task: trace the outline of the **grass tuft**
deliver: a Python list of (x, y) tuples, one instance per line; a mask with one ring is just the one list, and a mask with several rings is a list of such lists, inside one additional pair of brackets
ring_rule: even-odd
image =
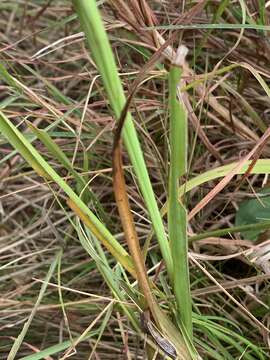
[[(269, 40), (270, 8), (267, 1), (184, 2), (180, 7), (171, 2), (73, 0), (69, 1), (31, 1), (1, 0), (0, 5), (0, 281), (1, 294), (0, 319), (0, 359), (45, 359), (140, 359), (144, 358), (252, 360), (269, 359), (269, 215), (263, 196), (269, 187), (270, 162), (269, 157)], [(245, 217), (244, 204), (255, 204), (260, 211)], [(122, 120), (124, 125), (121, 137), (114, 141), (120, 133)], [(119, 153), (113, 158), (114, 142)], [(180, 47), (180, 63), (175, 52)]]

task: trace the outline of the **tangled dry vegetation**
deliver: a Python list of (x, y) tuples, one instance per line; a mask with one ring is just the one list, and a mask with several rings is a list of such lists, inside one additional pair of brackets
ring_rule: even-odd
[[(194, 314), (194, 343), (203, 359), (268, 358), (269, 336), (269, 305), (268, 232), (264, 230), (255, 243), (239, 233), (219, 230), (235, 227), (235, 216), (243, 200), (253, 198), (264, 187), (268, 186), (269, 163), (257, 160), (269, 158), (269, 77), (270, 44), (267, 30), (240, 28), (236, 24), (268, 25), (270, 5), (265, 1), (119, 1), (99, 2), (124, 89), (127, 93), (144, 65), (165, 41), (174, 36), (165, 54), (161, 53), (155, 66), (150, 66), (132, 101), (131, 107), (159, 208), (166, 203), (168, 183), (168, 95), (167, 74), (170, 51), (184, 43), (189, 50), (181, 85), (189, 123), (188, 170), (185, 181), (201, 176), (201, 180), (185, 195), (189, 216), (188, 233), (190, 241), (190, 281)], [(52, 182), (46, 183), (9, 144), (5, 137), (0, 135), (0, 280), (1, 291), (0, 314), (0, 359), (6, 359), (15, 341), (34, 308), (34, 316), (17, 353), (17, 359), (39, 359), (39, 351), (50, 349), (43, 359), (63, 359), (73, 351), (72, 359), (142, 359), (144, 355), (144, 336), (136, 332), (122, 311), (95, 260), (83, 248), (74, 226), (74, 214), (67, 205), (63, 191)], [(0, 87), (0, 110), (10, 119), (56, 171), (71, 187), (76, 188), (74, 177), (48, 150), (44, 143), (36, 138), (28, 124), (44, 129), (65, 154), (76, 171), (83, 175), (95, 198), (89, 202), (91, 208), (116, 238), (126, 247), (112, 188), (112, 146), (115, 121), (97, 68), (86, 46), (79, 21), (70, 1), (52, 1), (2, 0), (0, 4)], [(149, 238), (151, 223), (129, 159), (124, 149), (123, 158), (129, 196), (137, 230), (142, 247)], [(156, 286), (165, 289), (167, 297), (173, 302), (170, 288), (155, 237), (148, 248), (147, 267)], [(208, 173), (214, 169), (243, 160), (251, 160), (251, 166), (239, 175), (239, 169)], [(50, 265), (55, 261), (56, 266), (39, 304), (37, 299)], [(211, 29), (201, 26), (176, 29), (177, 25), (210, 24), (234, 25)], [(227, 334), (217, 335), (220, 329), (210, 330), (213, 322), (229, 330)], [(108, 264), (113, 268), (116, 261), (106, 252)], [(172, 306), (158, 298), (166, 311)], [(252, 343), (262, 351), (259, 356), (252, 348)], [(237, 353), (237, 342), (243, 345)], [(122, 275), (117, 265), (115, 271)], [(126, 298), (132, 306), (132, 298)]]

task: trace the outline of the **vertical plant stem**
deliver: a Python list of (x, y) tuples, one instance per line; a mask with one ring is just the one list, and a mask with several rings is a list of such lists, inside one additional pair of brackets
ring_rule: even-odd
[[(72, 0), (78, 14), (83, 31), (84, 30), (89, 48), (91, 52), (91, 56), (94, 60), (102, 77), (105, 89), (111, 106), (114, 112), (116, 119), (119, 119), (126, 102), (125, 96), (114, 58), (102, 20), (94, 0)], [(138, 183), (141, 191), (151, 219), (155, 233), (157, 237), (162, 255), (165, 262), (170, 279), (172, 280), (173, 274), (172, 258), (168, 241), (166, 235), (162, 220), (154, 194), (136, 131), (131, 115), (128, 112), (123, 130), (123, 134), (124, 142), (126, 147), (132, 164), (137, 177)]]
[(192, 303), (190, 291), (189, 277), (188, 258), (187, 219), (186, 210), (181, 200), (178, 199), (179, 178), (185, 174), (187, 165), (187, 119), (184, 107), (177, 98), (177, 89), (182, 71), (177, 65), (172, 64), (169, 74), (169, 87), (170, 133), (170, 141), (171, 153), (170, 160), (168, 212), (168, 220), (169, 236), (173, 260), (174, 284), (174, 291), (176, 299), (178, 314), (179, 318), (183, 324), (189, 338), (192, 339)]
[[(142, 252), (140, 248), (139, 241), (136, 230), (135, 225), (129, 203), (124, 175), (122, 163), (121, 148), (121, 133), (126, 115), (125, 107), (119, 120), (117, 129), (115, 133), (113, 148), (113, 181), (115, 197), (125, 236), (129, 249), (131, 255), (135, 265), (136, 277), (138, 281), (138, 285), (144, 296), (142, 303), (142, 306), (145, 311), (147, 325), (149, 325), (147, 311), (149, 309), (157, 325), (171, 341), (167, 342), (165, 338), (158, 336), (159, 340), (162, 339), (158, 343), (162, 350), (174, 357), (178, 355), (177, 358), (185, 360), (191, 359), (196, 350), (190, 348), (178, 331), (164, 313), (162, 312), (152, 291), (146, 269)], [(150, 333), (154, 336), (152, 332)]]

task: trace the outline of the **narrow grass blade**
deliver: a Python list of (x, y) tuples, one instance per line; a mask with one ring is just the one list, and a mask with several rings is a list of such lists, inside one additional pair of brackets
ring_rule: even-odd
[[(46, 357), (56, 354), (68, 348), (72, 345), (72, 341), (68, 340), (55, 345), (51, 346), (34, 354), (28, 355), (21, 358), (19, 359), (22, 360), (37, 360), (46, 359)], [(92, 331), (82, 340), (85, 341), (90, 338), (96, 336), (99, 332), (98, 328), (97, 330)], [(75, 341), (78, 339), (76, 337)]]
[(40, 164), (37, 160), (32, 152), (30, 146), (29, 148), (29, 143), (16, 127), (6, 118), (2, 112), (0, 112), (0, 130), (3, 134), (10, 142), (14, 148), (18, 150), (20, 154), (22, 154), (25, 159), (32, 167), (37, 173), (39, 175), (43, 177), (48, 180), (52, 179), (51, 178), (47, 171)]
[(235, 169), (234, 169), (223, 178), (189, 213), (189, 219), (196, 215), (200, 210), (216, 196), (216, 194), (220, 192), (230, 181), (239, 171), (242, 167), (250, 158), (255, 157), (251, 164), (247, 171), (247, 172), (241, 180), (242, 183), (245, 177), (249, 175), (252, 168), (256, 162), (258, 157), (260, 156), (261, 150), (266, 144), (270, 137), (270, 127), (269, 127), (250, 152), (244, 157), (239, 161)]
[(83, 176), (82, 176), (75, 170), (67, 156), (65, 154), (52, 138), (49, 135), (46, 131), (39, 129), (35, 126), (29, 122), (26, 122), (38, 139), (40, 139), (53, 156), (71, 173), (74, 178), (76, 182), (77, 188), (77, 192), (84, 202), (87, 203), (91, 201), (93, 205), (97, 210), (98, 215), (100, 219), (102, 219), (105, 223), (106, 216), (105, 212), (102, 206), (93, 192), (89, 188)]
[[(109, 101), (115, 115), (116, 119), (119, 119), (126, 102), (125, 96), (114, 58), (102, 20), (94, 0), (72, 0), (79, 17), (81, 25), (85, 33), (89, 47), (91, 51), (91, 55), (94, 59), (102, 77)], [(128, 113), (123, 131), (124, 142), (136, 174), (140, 188), (150, 216), (159, 244), (162, 255), (166, 265), (169, 276), (172, 280), (173, 276), (171, 253), (160, 213), (157, 205), (147, 170), (136, 131), (130, 114)]]
[(79, 175), (72, 165), (68, 158), (65, 154), (55, 142), (54, 142), (46, 131), (39, 129), (34, 125), (29, 122), (27, 122), (28, 127), (29, 127), (39, 140), (43, 141), (42, 142), (54, 157), (72, 174), (74, 178), (82, 189), (86, 186), (86, 182), (84, 181), (83, 177)]
[(138, 322), (134, 309), (126, 305), (128, 297), (126, 291), (124, 293), (122, 283), (124, 282), (119, 274), (113, 269), (109, 265), (104, 251), (100, 245), (100, 242), (95, 238), (90, 233), (87, 228), (83, 229), (78, 218), (77, 225), (77, 230), (80, 240), (83, 245), (87, 250), (88, 254), (93, 258), (99, 271), (102, 275), (108, 287), (112, 293), (115, 299), (119, 301), (119, 305), (129, 320), (133, 328), (137, 331), (139, 331), (139, 327)]
[[(196, 48), (194, 56), (194, 61), (193, 59), (194, 64), (196, 64), (196, 60), (201, 53), (202, 49), (205, 45), (208, 39), (212, 32), (212, 29), (208, 29), (201, 39), (200, 43)], [(219, 4), (217, 9), (212, 18), (211, 24), (212, 23), (217, 23), (228, 5), (229, 1), (230, 0), (221, 0)]]
[(14, 88), (18, 91), (20, 91), (20, 89), (18, 85), (16, 83), (13, 78), (9, 73), (3, 63), (0, 62), (0, 75), (3, 80), (13, 88)]
[[(155, 295), (153, 294), (149, 279), (147, 274), (143, 256), (140, 246), (131, 209), (130, 209), (122, 163), (121, 144), (120, 138), (122, 128), (125, 118), (121, 116), (117, 130), (115, 134), (113, 150), (113, 182), (115, 197), (125, 236), (134, 264), (140, 290), (141, 290), (144, 296), (144, 301), (143, 305), (144, 315), (150, 311), (159, 329), (161, 329), (163, 334), (167, 335), (163, 340), (169, 339), (171, 351), (179, 356), (179, 358), (184, 360), (191, 359), (193, 354), (193, 348), (190, 348), (185, 342), (185, 340), (160, 308), (157, 302)], [(176, 185), (176, 199), (178, 188)]]
[(42, 285), (36, 302), (34, 306), (28, 319), (24, 325), (22, 330), (17, 338), (14, 343), (9, 353), (7, 360), (12, 360), (15, 358), (18, 351), (29, 328), (37, 310), (45, 293), (46, 290), (51, 277), (53, 274), (59, 260), (59, 255), (60, 257), (61, 253), (60, 251), (56, 256), (51, 265), (48, 272), (43, 284)]
[(155, 29), (158, 30), (189, 30), (194, 29), (192, 30), (212, 29), (219, 29), (223, 30), (228, 29), (250, 29), (257, 30), (270, 31), (270, 26), (268, 25), (246, 24), (231, 24), (227, 23), (217, 24), (209, 24), (201, 23), (199, 24), (191, 24), (183, 25), (179, 24), (175, 25), (168, 25), (150, 26), (145, 28), (146, 31), (151, 31)]
[[(110, 252), (115, 258), (118, 261), (132, 274), (135, 279), (136, 277), (136, 273), (134, 269), (133, 261), (128, 254), (124, 249), (110, 234), (106, 227), (105, 227), (99, 222), (97, 218), (95, 218), (95, 222), (83, 211), (80, 206), (78, 206), (76, 201), (73, 201), (71, 198), (67, 200), (67, 203), (73, 211), (89, 229), (93, 235), (103, 243), (103, 244)], [(104, 237), (99, 228), (100, 224), (104, 233), (108, 233)]]
[(170, 96), (169, 101), (170, 123), (170, 145), (171, 149), (168, 200), (168, 219), (169, 237), (173, 259), (174, 283), (174, 291), (176, 299), (179, 318), (185, 327), (188, 337), (192, 340), (192, 301), (190, 291), (189, 279), (188, 256), (187, 225), (187, 213), (182, 201), (178, 199), (179, 178), (185, 174), (187, 166), (187, 116), (183, 104), (177, 99), (177, 91), (182, 71), (179, 66), (172, 64), (169, 74), (169, 90)]
[(97, 218), (90, 210), (87, 206), (79, 197), (68, 185), (54, 170), (35, 149), (31, 144), (8, 119), (4, 114), (0, 112), (0, 132), (8, 139), (10, 143), (26, 160), (38, 173), (46, 179), (51, 179), (65, 192), (69, 199), (67, 203), (89, 228), (93, 233), (122, 265), (135, 277), (134, 266), (132, 260), (126, 251), (118, 242), (109, 231)]
[[(181, 196), (185, 193), (190, 191), (195, 188), (207, 182), (226, 176), (230, 172), (237, 166), (237, 162), (233, 162), (233, 163), (212, 169), (201, 174), (197, 176), (190, 180), (179, 188), (179, 196)], [(256, 163), (252, 169), (250, 173), (253, 174), (270, 174), (270, 159), (259, 159)], [(238, 175), (246, 173), (252, 162), (251, 160), (248, 160), (237, 172)]]
[[(213, 319), (210, 319), (205, 316), (203, 319), (195, 319), (195, 323), (200, 326), (203, 331), (203, 334), (208, 333), (206, 332), (212, 333), (215, 339), (220, 340), (224, 344), (228, 344), (232, 346), (239, 351), (239, 359), (241, 358), (251, 360), (259, 359), (263, 360), (267, 358), (267, 355), (263, 349), (256, 345), (255, 345), (243, 336), (237, 332), (237, 329), (232, 329), (232, 323), (226, 323), (223, 325), (219, 324), (219, 320), (224, 320), (217, 317), (213, 317)], [(252, 350), (253, 354), (249, 354), (250, 350)]]
[(88, 359), (89, 360), (93, 359), (91, 358), (96, 358), (95, 353), (96, 353), (96, 349), (99, 344), (102, 337), (106, 328), (108, 328), (108, 323), (112, 314), (113, 310), (113, 303), (112, 306), (109, 307), (107, 312), (106, 312), (101, 324), (99, 328), (99, 333), (97, 338), (93, 347), (90, 355)]
[(242, 232), (250, 230), (254, 230), (261, 231), (266, 230), (270, 228), (270, 221), (264, 221), (260, 223), (251, 223), (253, 224), (235, 226), (233, 227), (220, 229), (206, 232), (196, 235), (190, 237), (189, 240), (190, 243), (203, 239), (211, 237), (219, 237), (225, 235), (227, 235), (238, 232)]
[[(233, 170), (237, 166), (236, 162), (230, 164), (219, 167), (205, 172), (195, 177), (188, 181), (184, 184), (180, 186), (178, 192), (178, 196), (180, 197), (197, 187), (212, 180), (218, 179), (225, 176)], [(270, 174), (270, 159), (259, 159), (253, 167), (250, 172), (250, 174)], [(245, 174), (251, 165), (252, 161), (247, 161), (242, 168), (237, 171), (237, 175)], [(168, 207), (168, 203), (166, 201), (161, 210), (161, 214), (163, 218), (167, 213)], [(149, 244), (153, 235), (153, 231), (149, 233), (145, 244)], [(218, 234), (214, 234), (211, 236), (221, 236), (225, 234), (230, 232), (224, 229), (224, 233), (219, 230), (221, 232)], [(201, 239), (201, 238), (194, 237), (194, 241)], [(265, 226), (262, 224), (257, 224), (259, 229), (259, 226)], [(189, 240), (192, 242), (192, 238)]]

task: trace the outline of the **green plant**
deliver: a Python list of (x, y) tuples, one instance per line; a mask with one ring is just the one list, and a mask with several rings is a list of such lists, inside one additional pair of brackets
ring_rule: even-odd
[[(108, 356), (107, 343), (110, 353), (121, 354), (123, 347), (127, 358), (132, 358), (145, 340), (149, 359), (159, 354), (184, 359), (268, 359), (261, 331), (267, 331), (264, 321), (267, 310), (268, 283), (262, 283), (255, 298), (241, 285), (256, 283), (256, 276), (238, 279), (237, 269), (227, 275), (225, 258), (235, 257), (231, 245), (243, 246), (247, 243), (232, 235), (239, 232), (246, 238), (252, 230), (255, 235), (270, 227), (266, 214), (253, 216), (265, 209), (252, 199), (235, 209), (249, 188), (246, 179), (250, 176), (255, 190), (261, 187), (262, 176), (270, 173), (270, 160), (258, 158), (269, 156), (266, 110), (270, 93), (263, 68), (253, 64), (255, 48), (260, 54), (260, 64), (264, 64), (264, 55), (257, 48), (267, 30), (267, 9), (263, 0), (259, 2), (256, 12), (249, 3), (223, 1), (219, 4), (206, 2), (186, 3), (181, 18), (172, 3), (155, 2), (153, 12), (148, 2), (114, 0), (109, 2), (73, 0), (75, 13), (70, 16), (70, 8), (60, 1), (56, 4), (4, 2), (0, 4), (4, 20), (0, 23), (5, 41), (13, 40), (12, 46), (4, 44), (5, 51), (1, 51), (0, 75), (3, 82), (3, 97), (0, 101), (0, 147), (3, 152), (0, 175), (3, 180), (0, 214), (1, 259), (0, 264), (2, 288), (7, 306), (0, 314), (1, 328), (7, 330), (8, 337), (1, 337), (0, 351), (11, 359), (17, 357), (36, 360), (62, 353), (61, 357), (92, 358), (97, 350), (100, 358)], [(192, 70), (187, 62), (178, 62), (174, 52), (182, 36), (196, 62)], [(41, 25), (43, 32), (36, 32), (36, 38), (25, 37), (27, 45), (15, 42), (17, 34), (25, 34), (26, 21), (36, 29)], [(76, 33), (79, 23), (85, 34), (88, 52), (81, 49), (83, 33)], [(252, 274), (261, 268), (247, 263)], [(51, 52), (56, 54), (52, 61), (43, 62)], [(189, 137), (185, 106), (190, 116)], [(121, 121), (124, 125), (122, 136), (123, 148), (120, 141)], [(38, 297), (36, 283), (43, 281)], [(249, 152), (244, 158), (239, 152), (247, 148)], [(196, 23), (201, 16), (210, 23)], [(173, 32), (168, 34), (156, 31), (161, 28)], [(245, 48), (246, 41), (250, 46), (250, 57)], [(188, 262), (188, 245), (193, 248)], [(17, 24), (17, 32), (12, 33), (13, 24)], [(63, 30), (63, 38), (59, 38), (58, 29)], [(116, 144), (112, 157), (112, 138)], [(234, 187), (233, 177), (240, 181)], [(62, 7), (67, 16), (57, 11)], [(140, 325), (139, 313), (145, 326)], [(232, 225), (236, 213), (236, 227)], [(174, 29), (189, 30), (183, 33)], [(260, 274), (260, 281), (267, 276)], [(116, 202), (113, 197), (113, 183)]]

